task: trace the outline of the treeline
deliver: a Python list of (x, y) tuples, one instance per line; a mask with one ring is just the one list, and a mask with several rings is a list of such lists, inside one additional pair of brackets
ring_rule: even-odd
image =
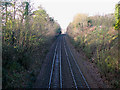
[(89, 16), (85, 14), (77, 14), (74, 18), (73, 22), (71, 22), (67, 28), (67, 35), (70, 37), (73, 44), (78, 52), (81, 50), (85, 53), (86, 57), (88, 58), (90, 62), (95, 63), (95, 65), (99, 68), (101, 75), (105, 77), (107, 82), (113, 87), (118, 88), (120, 85), (120, 80), (119, 76), (120, 70), (120, 65), (118, 61), (118, 52), (119, 54), (118, 47), (119, 47), (118, 40), (118, 31), (114, 29), (115, 23), (116, 23), (114, 14), (110, 14), (102, 16), (98, 15), (94, 16)]
[[(38, 10), (34, 11), (33, 7), (30, 2), (23, 2), (19, 0), (16, 0), (12, 2), (1, 2), (2, 10), (2, 67), (3, 65), (2, 72), (2, 78), (3, 88), (13, 87), (32, 87), (32, 84), (35, 80), (36, 75), (37, 75), (44, 58), (49, 49), (50, 46), (55, 39), (55, 37), (57, 34), (61, 29), (59, 24), (51, 17), (50, 17), (42, 7), (39, 7)], [(39, 57), (37, 60), (35, 56), (37, 56)]]

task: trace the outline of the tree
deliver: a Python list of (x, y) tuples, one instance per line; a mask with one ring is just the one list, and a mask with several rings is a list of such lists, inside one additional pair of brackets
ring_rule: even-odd
[(8, 6), (11, 6), (13, 4), (9, 2), (2, 2), (2, 6), (5, 6), (5, 10), (6, 14), (5, 12), (6, 16), (5, 25), (7, 25), (8, 15)]
[(74, 27), (80, 30), (83, 30), (83, 27), (87, 26), (87, 21), (88, 15), (86, 14), (77, 14), (74, 18), (73, 23)]
[(115, 12), (116, 23), (114, 28), (117, 30), (120, 30), (120, 1), (117, 5), (116, 3)]

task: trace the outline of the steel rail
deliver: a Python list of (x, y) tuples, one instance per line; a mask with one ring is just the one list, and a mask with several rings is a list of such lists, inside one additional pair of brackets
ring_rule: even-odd
[[(71, 73), (75, 86), (75, 88), (78, 88), (77, 85), (74, 75), (72, 69), (71, 65), (69, 60), (67, 50), (66, 52), (65, 41), (64, 44), (65, 53), (67, 57), (67, 59)], [(64, 39), (63, 40), (64, 42)]]
[(55, 50), (53, 60), (51, 72), (49, 82), (49, 88), (50, 88), (52, 77), (54, 65), (55, 60), (56, 52), (58, 45), (58, 41), (55, 48)]
[(85, 78), (80, 69), (80, 68), (77, 63), (74, 56), (73, 55), (68, 45), (66, 43), (66, 45), (68, 48), (73, 59), (79, 71), (82, 76), (82, 77), (84, 80), (84, 81), (89, 89), (90, 90), (90, 88)]
[[(61, 42), (60, 44), (60, 88), (62, 88), (62, 76), (61, 63)], [(62, 38), (62, 37), (61, 36), (61, 38)]]

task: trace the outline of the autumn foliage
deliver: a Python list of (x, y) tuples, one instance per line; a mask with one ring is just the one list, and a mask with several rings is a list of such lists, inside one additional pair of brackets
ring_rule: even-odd
[(81, 50), (85, 53), (86, 57), (88, 58), (90, 62), (94, 63), (99, 69), (101, 73), (111, 85), (113, 87), (114, 87), (118, 88), (120, 85), (120, 80), (119, 76), (120, 70), (120, 65), (118, 61), (118, 52), (119, 54), (118, 47), (119, 47), (118, 40), (118, 31), (114, 29), (115, 19), (115, 18), (114, 14), (110, 14), (102, 16), (98, 15), (94, 16), (88, 16), (84, 14), (77, 14), (72, 23), (71, 22), (67, 28), (67, 33), (69, 37), (70, 37), (73, 44), (78, 52)]
[(51, 17), (50, 17), (42, 7), (39, 7), (38, 10), (34, 10), (33, 12), (33, 8), (30, 2), (22, 2), (21, 0), (17, 0), (13, 2), (2, 2), (2, 47), (2, 61), (3, 69), (2, 67), (3, 75), (3, 81), (2, 79), (3, 84), (3, 88), (14, 87), (12, 88), (23, 87), (32, 87), (32, 84), (35, 80), (36, 75), (37, 75), (41, 65), (48, 50), (53, 41), (54, 41), (58, 31), (61, 29), (58, 23)]

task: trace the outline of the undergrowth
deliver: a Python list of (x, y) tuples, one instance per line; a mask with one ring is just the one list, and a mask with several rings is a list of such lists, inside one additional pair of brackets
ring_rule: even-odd
[[(111, 84), (112, 87), (116, 88), (120, 88), (120, 76), (119, 78), (120, 70), (120, 65), (118, 61), (119, 52), (118, 35), (118, 31), (113, 29), (115, 28), (112, 26), (112, 22), (113, 24), (115, 23), (109, 20), (113, 20), (109, 18), (111, 18), (110, 16), (107, 20), (105, 16), (103, 16), (104, 20), (100, 21), (103, 18), (101, 17), (100, 19), (100, 17), (96, 19), (96, 17), (90, 17), (88, 18), (92, 21), (90, 22), (95, 21), (89, 25), (92, 25), (90, 26), (85, 26), (77, 28), (73, 27), (74, 25), (74, 23), (71, 23), (68, 27), (67, 33), (68, 35), (71, 39), (72, 44), (74, 45), (77, 50), (81, 49), (85, 54), (87, 58), (88, 58), (90, 62), (95, 63), (98, 68), (99, 68), (101, 75), (105, 77), (109, 84)], [(106, 23), (101, 25), (98, 24), (102, 22)], [(111, 25), (107, 25), (108, 21), (109, 21)], [(84, 23), (88, 21), (86, 20), (85, 20)], [(94, 23), (97, 22), (97, 19), (99, 23)]]

